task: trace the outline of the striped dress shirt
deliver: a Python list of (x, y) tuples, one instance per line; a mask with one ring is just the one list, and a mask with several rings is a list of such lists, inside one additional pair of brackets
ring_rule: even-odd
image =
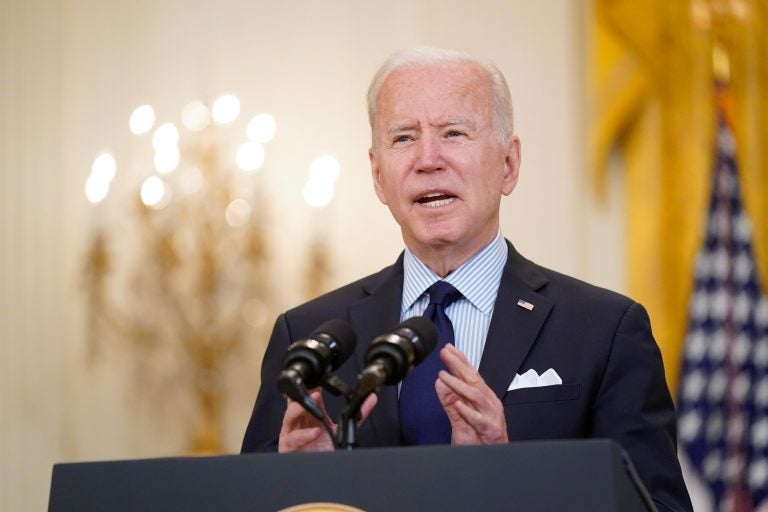
[[(499, 232), (494, 240), (444, 279), (462, 293), (462, 297), (448, 307), (446, 313), (453, 325), (455, 337), (455, 346), (464, 353), (476, 369), (479, 367), (508, 251), (505, 241)], [(429, 303), (428, 288), (441, 278), (427, 267), (406, 247), (404, 257), (404, 279), (400, 321), (415, 316), (422, 316)]]

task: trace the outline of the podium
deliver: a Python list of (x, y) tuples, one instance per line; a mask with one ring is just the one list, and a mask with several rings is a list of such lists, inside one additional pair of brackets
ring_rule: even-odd
[(49, 512), (126, 511), (234, 511), (277, 511), (292, 507), (296, 510), (350, 510), (343, 508), (296, 507), (310, 503), (336, 503), (370, 512), (387, 511), (539, 511), (600, 512), (604, 511), (641, 512), (656, 510), (623, 451), (612, 440), (591, 440), (523, 442), (491, 446), (432, 446), (362, 449), (346, 452), (295, 454), (258, 454), (55, 464), (53, 469)]

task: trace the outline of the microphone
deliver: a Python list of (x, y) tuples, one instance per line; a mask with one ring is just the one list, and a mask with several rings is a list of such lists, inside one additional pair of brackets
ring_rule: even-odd
[(334, 319), (324, 323), (316, 329), (308, 338), (294, 342), (288, 348), (283, 363), (283, 369), (278, 379), (277, 386), (280, 392), (299, 402), (305, 403), (308, 398), (307, 390), (318, 386), (329, 371), (338, 368), (354, 351), (356, 343), (356, 336), (350, 324), (346, 320)]
[(382, 385), (389, 385), (396, 384), (402, 380), (413, 366), (420, 364), (435, 347), (437, 340), (436, 328), (431, 320), (422, 316), (416, 316), (408, 319), (396, 326), (393, 331), (375, 338), (365, 354), (366, 367), (358, 376), (357, 395), (362, 398), (373, 392)]

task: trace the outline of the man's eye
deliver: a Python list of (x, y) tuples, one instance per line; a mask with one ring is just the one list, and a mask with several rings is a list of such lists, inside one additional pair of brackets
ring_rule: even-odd
[(405, 135), (403, 135), (395, 137), (393, 141), (394, 143), (403, 142), (407, 141), (411, 139), (410, 137)]
[(449, 137), (456, 137), (464, 135), (464, 133), (456, 130), (451, 130), (447, 132), (446, 136)]

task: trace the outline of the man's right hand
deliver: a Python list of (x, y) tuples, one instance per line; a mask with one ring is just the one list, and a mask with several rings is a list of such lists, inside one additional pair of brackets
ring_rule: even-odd
[[(321, 421), (316, 418), (304, 409), (299, 403), (289, 399), (279, 436), (278, 449), (279, 453), (332, 451), (334, 447), (333, 441), (329, 436)], [(358, 425), (362, 423), (368, 416), (377, 402), (376, 394), (370, 394), (361, 406), (361, 419)], [(327, 416), (321, 391), (313, 391), (310, 395), (312, 399), (316, 401), (319, 407), (325, 414), (334, 434), (337, 432), (337, 425)]]
[(451, 423), (452, 431), (452, 444), (459, 445), (507, 443), (508, 439), (507, 426), (502, 403), (462, 352), (450, 343), (440, 350), (440, 357), (449, 371), (440, 370), (435, 387), (440, 401)]

